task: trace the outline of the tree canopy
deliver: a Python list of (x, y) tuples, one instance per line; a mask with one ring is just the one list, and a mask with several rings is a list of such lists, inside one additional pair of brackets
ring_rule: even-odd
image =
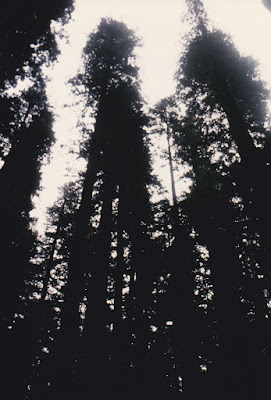
[[(53, 62), (58, 53), (56, 37), (50, 27), (52, 19), (67, 23), (73, 9), (72, 1), (61, 1), (24, 5), (18, 1), (3, 4), (1, 22), (1, 116), (0, 223), (3, 234), (0, 241), (2, 261), (1, 319), (3, 378), (7, 398), (26, 399), (128, 399), (257, 399), (271, 393), (269, 374), (271, 357), (270, 296), (270, 269), (271, 253), (269, 227), (271, 222), (270, 201), (270, 132), (268, 111), (269, 91), (259, 75), (257, 63), (252, 58), (241, 55), (230, 37), (220, 30), (212, 28), (201, 0), (186, 0), (191, 29), (181, 53), (176, 74), (176, 92), (148, 110), (140, 90), (139, 71), (135, 54), (141, 40), (124, 23), (105, 17), (89, 35), (82, 53), (82, 68), (70, 82), (76, 100), (85, 105), (77, 125), (84, 149), (77, 157), (84, 160), (85, 170), (77, 174), (77, 179), (64, 185), (55, 202), (47, 211), (46, 229), (43, 235), (33, 229), (31, 214), (33, 197), (41, 187), (41, 167), (45, 159), (50, 161), (55, 113), (46, 94), (47, 81), (43, 65)], [(169, 172), (172, 193), (162, 192), (162, 184), (154, 171), (154, 161), (160, 155)], [(190, 182), (190, 189), (178, 196), (180, 174)], [(25, 79), (30, 85), (16, 95), (16, 83)], [(165, 150), (153, 149), (155, 134), (160, 137)], [(94, 123), (84, 124), (85, 117)]]

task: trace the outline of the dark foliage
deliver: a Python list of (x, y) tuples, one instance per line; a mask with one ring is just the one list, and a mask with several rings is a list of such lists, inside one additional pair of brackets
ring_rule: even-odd
[[(36, 4), (4, 3), (1, 24), (3, 50), (0, 56), (3, 68), (1, 76), (3, 86), (12, 86), (19, 76), (28, 78), (33, 85), (18, 97), (10, 98), (2, 91), (1, 156), (0, 185), (3, 189), (0, 200), (1, 250), (2, 362), (5, 367), (3, 388), (12, 399), (147, 399), (257, 399), (271, 393), (269, 374), (271, 357), (270, 335), (270, 266), (271, 254), (269, 228), (271, 222), (270, 203), (270, 148), (267, 113), (268, 90), (258, 76), (255, 60), (240, 55), (230, 38), (222, 32), (211, 29), (201, 0), (187, 0), (190, 21), (193, 26), (181, 57), (176, 75), (177, 90), (174, 96), (162, 100), (147, 114), (143, 110), (134, 51), (139, 42), (134, 33), (124, 23), (105, 18), (90, 35), (83, 52), (83, 72), (72, 80), (74, 91), (85, 95), (85, 116), (95, 117), (93, 130), (78, 122), (87, 137), (81, 156), (86, 160), (86, 169), (77, 180), (65, 186), (55, 204), (48, 210), (46, 231), (44, 237), (36, 237), (30, 228), (32, 199), (40, 184), (40, 165), (53, 140), (52, 127), (53, 118), (45, 95), (46, 83), (41, 71), (42, 64), (57, 55), (53, 34), (49, 30), (51, 18), (67, 18), (72, 8), (71, 2), (58, 1)], [(162, 134), (167, 145), (164, 158), (170, 172), (172, 200), (151, 201), (150, 194), (158, 185), (151, 166), (151, 132)], [(190, 192), (179, 199), (175, 171), (182, 166), (191, 182)], [(25, 18), (18, 18), (21, 9)]]
[(263, 5), (270, 11), (271, 11), (271, 4), (270, 0), (262, 0)]
[[(52, 125), (53, 118), (48, 106), (45, 93), (46, 85), (41, 69), (42, 63), (49, 60), (48, 55), (55, 58), (56, 48), (50, 28), (51, 17), (57, 18), (63, 15), (65, 4), (60, 2), (55, 9), (54, 3), (38, 4), (31, 2), (24, 3), (17, 2), (4, 2), (1, 6), (1, 110), (1, 155), (2, 160), (0, 174), (1, 195), (0, 206), (1, 240), (1, 278), (2, 282), (1, 293), (1, 350), (2, 360), (6, 367), (3, 373), (3, 395), (14, 398), (21, 398), (26, 390), (35, 354), (39, 346), (40, 318), (46, 314), (46, 310), (37, 306), (34, 298), (29, 302), (25, 295), (25, 284), (28, 280), (31, 267), (30, 260), (34, 247), (35, 235), (30, 228), (31, 219), (29, 215), (32, 205), (32, 197), (40, 186), (40, 168), (43, 156), (48, 151), (53, 140)], [(3, 89), (15, 86), (17, 81), (26, 77), (29, 81), (29, 88), (18, 95), (9, 96)], [(35, 46), (39, 39), (39, 51)]]
[(45, 50), (55, 57), (56, 53), (56, 48), (53, 35), (50, 31), (50, 26), (51, 20), (56, 20), (63, 17), (63, 12), (65, 9), (67, 13), (71, 13), (73, 2), (70, 0), (49, 0), (45, 2), (37, 2), (29, 0), (25, 2), (18, 0), (8, 1), (4, 0), (1, 5), (0, 30), (0, 61), (1, 67), (0, 78), (2, 87), (5, 80), (13, 79), (14, 77), (22, 67), (24, 63), (28, 62), (35, 51), (36, 44), (40, 51)]

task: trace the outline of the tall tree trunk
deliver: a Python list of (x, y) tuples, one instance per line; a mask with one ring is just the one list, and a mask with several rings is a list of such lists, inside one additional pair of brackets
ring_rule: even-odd
[(60, 237), (60, 234), (63, 227), (63, 219), (65, 203), (65, 198), (59, 214), (59, 219), (57, 224), (57, 228), (54, 237), (49, 257), (45, 262), (45, 275), (44, 277), (42, 290), (41, 297), (41, 302), (45, 301), (46, 296), (48, 291), (48, 287), (50, 279), (51, 272), (54, 266), (54, 255), (56, 248), (57, 242)]
[(92, 255), (89, 246), (89, 241), (88, 237), (89, 229), (89, 224), (92, 208), (91, 204), (93, 188), (97, 178), (97, 173), (99, 169), (99, 150), (96, 145), (95, 135), (91, 144), (80, 205), (75, 220), (75, 227), (71, 249), (71, 253), (68, 268), (68, 277), (66, 285), (64, 289), (64, 303), (61, 315), (61, 330), (57, 341), (58, 345), (56, 348), (54, 359), (52, 357), (52, 367), (55, 371), (55, 380), (53, 387), (56, 396), (66, 392), (68, 397), (73, 391), (74, 367), (76, 359), (76, 355), (79, 351), (81, 318), (79, 307), (84, 297), (86, 284), (86, 274), (89, 270), (92, 259)]
[[(84, 390), (87, 392), (91, 391), (95, 395), (101, 395), (106, 394), (107, 387), (105, 386), (106, 376), (110, 373), (108, 369), (108, 329), (107, 327), (109, 320), (108, 316), (109, 312), (109, 308), (107, 304), (107, 292), (109, 268), (111, 245), (111, 235), (113, 223), (112, 209), (113, 193), (113, 186), (108, 177), (105, 176), (103, 186), (103, 200), (100, 224), (97, 241), (94, 247), (94, 254), (93, 261), (89, 266), (89, 272), (91, 276), (86, 295), (87, 299), (87, 308), (83, 334), (83, 348), (85, 352), (85, 366), (82, 365), (83, 376), (82, 377)], [(91, 389), (89, 389), (89, 382), (91, 382)]]
[(213, 360), (213, 365), (210, 372), (211, 382), (211, 392), (221, 396), (221, 386), (223, 389), (222, 399), (237, 395), (241, 398), (255, 398), (262, 390), (259, 370), (265, 371), (262, 367), (262, 344), (256, 341), (256, 336), (246, 314), (245, 304), (241, 303), (240, 287), (243, 280), (242, 271), (236, 247), (234, 225), (230, 211), (216, 199), (215, 203), (203, 204), (197, 212), (193, 211), (193, 222), (196, 229), (200, 233), (201, 242), (205, 244), (210, 252), (210, 261), (212, 266), (212, 279), (214, 286), (214, 305), (217, 324), (218, 342), (219, 346)]
[(235, 176), (237, 180), (239, 190), (249, 214), (259, 218), (259, 223), (255, 222), (257, 226), (256, 228), (261, 236), (262, 242), (269, 254), (269, 263), (271, 260), (271, 243), (269, 229), (271, 222), (270, 202), (271, 200), (271, 185), (267, 183), (270, 181), (271, 174), (270, 167), (271, 156), (261, 149), (257, 149), (254, 144), (249, 132), (249, 126), (245, 121), (241, 111), (238, 107), (236, 101), (231, 93), (230, 89), (225, 77), (222, 76), (221, 69), (219, 62), (210, 56), (213, 73), (214, 84), (217, 90), (217, 96), (219, 101), (227, 116), (232, 136), (237, 145), (241, 160), (239, 171), (236, 171)]

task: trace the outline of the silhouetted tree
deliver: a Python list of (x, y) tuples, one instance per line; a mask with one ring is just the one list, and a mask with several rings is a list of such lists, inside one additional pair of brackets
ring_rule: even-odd
[[(57, 17), (64, 12), (65, 5), (56, 9), (52, 4), (41, 9), (40, 5), (36, 7), (29, 1), (27, 6), (16, 2), (10, 3), (6, 2), (1, 7), (1, 71), (1, 133), (2, 163), (0, 173), (0, 183), (2, 192), (0, 204), (0, 218), (2, 230), (1, 243), (2, 268), (1, 273), (3, 285), (1, 292), (1, 331), (3, 348), (1, 352), (5, 370), (3, 374), (4, 385), (3, 390), (8, 397), (22, 397), (26, 388), (27, 380), (30, 374), (34, 351), (38, 345), (36, 334), (40, 326), (30, 321), (35, 301), (31, 304), (25, 296), (25, 280), (29, 279), (30, 264), (29, 259), (34, 245), (34, 235), (31, 230), (29, 212), (32, 208), (31, 198), (39, 186), (41, 161), (44, 153), (48, 151), (53, 139), (52, 128), (52, 116), (47, 103), (45, 91), (46, 82), (41, 70), (42, 64), (54, 58), (56, 54), (52, 32), (49, 32), (51, 17)], [(19, 94), (10, 95), (4, 90), (14, 88), (19, 80), (25, 78), (29, 81), (28, 89)], [(19, 12), (22, 6), (25, 10), (29, 7), (25, 15)], [(14, 14), (14, 5), (16, 5), (18, 14)], [(36, 43), (40, 37), (40, 43)]]
[[(255, 275), (253, 281), (249, 278), (251, 269), (249, 259), (245, 254), (244, 241), (252, 247), (252, 240), (245, 239), (249, 230), (252, 236), (255, 228), (261, 235), (262, 243), (269, 249), (266, 233), (257, 223), (257, 219), (269, 218), (269, 211), (261, 201), (264, 190), (264, 199), (269, 198), (270, 189), (262, 184), (267, 180), (269, 160), (265, 128), (266, 102), (267, 93), (263, 84), (256, 76), (255, 65), (251, 59), (241, 57), (229, 39), (219, 31), (208, 31), (206, 17), (198, 0), (190, 3), (196, 21), (196, 25), (181, 61), (178, 75), (179, 83), (179, 101), (186, 106), (186, 115), (176, 122), (176, 140), (180, 147), (180, 155), (192, 168), (193, 189), (190, 197), (183, 205), (195, 230), (199, 235), (200, 241), (209, 249), (214, 293), (213, 301), (217, 326), (218, 344), (218, 352), (212, 354), (215, 371), (211, 367), (209, 393), (219, 393), (226, 372), (231, 384), (225, 392), (225, 397), (236, 395), (254, 398), (259, 393), (269, 390), (265, 371), (269, 356), (263, 356), (263, 350), (267, 344), (268, 323), (266, 317), (268, 310), (264, 294), (265, 286), (260, 284), (259, 278)], [(266, 261), (263, 249), (262, 255), (257, 254), (253, 261), (257, 264), (260, 260), (263, 271)], [(254, 306), (255, 321), (249, 318), (251, 301)], [(246, 261), (244, 265), (240, 260), (245, 256)], [(269, 271), (265, 275), (267, 283)], [(244, 213), (240, 213), (244, 206)]]
[(22, 2), (19, 0), (13, 0), (8, 2), (6, 1), (1, 4), (0, 30), (1, 34), (0, 44), (1, 52), (0, 59), (1, 65), (0, 84), (2, 88), (5, 81), (13, 79), (16, 74), (26, 73), (27, 69), (23, 69), (24, 62), (28, 68), (33, 68), (33, 60), (31, 61), (32, 56), (36, 51), (36, 46), (40, 51), (44, 50), (50, 53), (51, 57), (55, 58), (57, 51), (54, 35), (50, 28), (51, 21), (61, 18), (67, 20), (73, 7), (73, 0), (62, 0), (42, 2), (37, 3), (32, 1)]
[[(31, 197), (39, 186), (39, 168), (43, 154), (48, 151), (53, 138), (52, 131), (52, 116), (49, 111), (45, 91), (46, 82), (41, 69), (41, 65), (50, 60), (49, 53), (53, 59), (53, 53), (57, 50), (53, 33), (49, 30), (51, 18), (58, 18), (63, 14), (68, 3), (51, 4), (35, 6), (29, 3), (25, 8), (25, 19), (19, 11), (22, 5), (18, 2), (10, 3), (4, 2), (3, 7), (5, 11), (1, 17), (3, 32), (1, 39), (3, 44), (1, 52), (3, 83), (6, 83), (6, 88), (15, 87), (18, 79), (28, 78), (30, 88), (19, 95), (9, 95), (1, 90), (1, 103), (3, 110), (1, 121), (1, 129), (3, 164), (0, 174), (0, 186), (5, 189), (1, 198), (1, 211), (0, 215), (2, 228), (5, 232), (1, 245), (4, 265), (12, 265), (12, 268), (3, 268), (3, 279), (7, 284), (1, 294), (5, 300), (6, 306), (3, 310), (6, 318), (11, 318), (19, 293), (22, 292), (24, 276), (29, 257), (29, 252), (33, 244), (29, 227), (29, 212), (32, 208)], [(45, 47), (38, 50), (33, 47), (39, 36)], [(14, 11), (12, 5), (17, 5), (17, 12), (14, 19), (9, 20), (10, 13)], [(28, 67), (23, 67), (23, 62), (28, 63)]]
[[(3, 389), (8, 389), (7, 398), (43, 399), (128, 398), (211, 398), (262, 398), (270, 389), (268, 374), (270, 366), (270, 261), (269, 225), (270, 221), (270, 143), (267, 128), (267, 90), (257, 74), (257, 66), (251, 58), (241, 56), (227, 35), (211, 28), (201, 0), (187, 0), (192, 28), (179, 63), (177, 74), (177, 90), (174, 96), (161, 100), (147, 115), (143, 110), (134, 51), (139, 42), (134, 33), (123, 23), (104, 18), (89, 37), (83, 53), (83, 67), (81, 73), (71, 81), (77, 94), (81, 91), (86, 107), (79, 123), (87, 136), (81, 156), (86, 160), (86, 170), (76, 181), (65, 187), (55, 204), (49, 209), (45, 236), (35, 238), (30, 226), (31, 198), (39, 186), (41, 161), (52, 142), (52, 117), (46, 97), (46, 80), (42, 74), (42, 64), (56, 59), (57, 51), (50, 25), (51, 18), (66, 20), (72, 8), (71, 0), (36, 5), (30, 2), (25, 8), (25, 18), (12, 18), (14, 3), (18, 12), (23, 6), (17, 1), (3, 4), (0, 29), (2, 48), (0, 59), (4, 67), (0, 75), (2, 119), (0, 123), (1, 157), (0, 183), (2, 190), (0, 205), (2, 277), (3, 284), (1, 292), (2, 322), (1, 360), (5, 368)], [(164, 136), (171, 180), (172, 201), (150, 202), (150, 194), (157, 182), (152, 173), (150, 150), (152, 130)], [(175, 170), (183, 165), (191, 182), (190, 193), (177, 198)], [(12, 97), (6, 89), (15, 88), (18, 81), (27, 78), (30, 88)], [(83, 126), (84, 115), (95, 121), (92, 128)]]
[[(88, 162), (80, 205), (76, 218), (72, 249), (69, 265), (68, 280), (66, 286), (61, 328), (63, 334), (60, 345), (63, 349), (59, 357), (61, 365), (56, 384), (56, 390), (63, 391), (63, 383), (71, 392), (80, 390), (84, 392), (89, 390), (89, 371), (91, 371), (93, 393), (105, 394), (109, 391), (131, 393), (144, 391), (144, 358), (147, 353), (146, 326), (143, 304), (151, 290), (151, 278), (148, 279), (149, 250), (150, 246), (145, 227), (149, 212), (147, 185), (150, 181), (148, 153), (145, 143), (143, 126), (147, 121), (142, 111), (142, 102), (136, 82), (137, 68), (133, 66), (133, 50), (137, 40), (132, 32), (122, 23), (110, 20), (103, 19), (98, 28), (90, 37), (84, 51), (85, 67), (84, 74), (78, 77), (79, 82), (84, 84), (88, 93), (88, 104), (93, 106), (96, 116), (95, 129), (91, 137), (88, 152)], [(124, 276), (129, 277), (131, 294), (131, 309), (124, 305), (123, 291), (127, 285), (124, 280)], [(80, 304), (85, 304), (86, 311), (82, 334), (80, 340)], [(111, 377), (108, 389), (102, 385), (107, 372)], [(129, 263), (124, 258), (126, 241), (128, 247)], [(92, 220), (96, 213), (98, 217), (97, 225), (94, 230)], [(67, 381), (68, 376), (73, 376), (77, 386)], [(111, 339), (117, 350), (110, 350), (108, 346)], [(116, 242), (117, 259), (111, 256)], [(98, 204), (94, 197), (97, 189), (99, 193)], [(72, 341), (73, 345), (67, 353), (66, 346)], [(113, 314), (110, 310), (110, 301), (113, 302)], [(125, 375), (131, 385), (125, 383)], [(131, 364), (136, 365), (136, 370), (132, 369)], [(110, 334), (111, 323), (114, 329)], [(133, 346), (138, 350), (135, 354)], [(138, 380), (138, 388), (134, 385)]]
[[(164, 262), (170, 276), (164, 302), (160, 305), (170, 311), (172, 321), (173, 325), (171, 329), (171, 337), (175, 362), (174, 374), (172, 366), (170, 371), (171, 379), (175, 373), (175, 382), (173, 386), (178, 390), (181, 386), (183, 392), (195, 396), (202, 391), (202, 382), (199, 357), (201, 353), (201, 344), (205, 334), (202, 318), (199, 311), (194, 292), (196, 291), (196, 273), (198, 262), (196, 255), (196, 239), (191, 237), (193, 228), (181, 203), (177, 200), (173, 170), (173, 153), (176, 153), (176, 143), (172, 144), (172, 140), (176, 133), (176, 125), (178, 121), (178, 110), (176, 106), (174, 97), (164, 99), (156, 105), (153, 111), (156, 122), (155, 130), (166, 136), (167, 140), (167, 156), (169, 163), (171, 181), (173, 205), (170, 215), (172, 227), (173, 241), (164, 252)], [(158, 314), (162, 311), (158, 309)]]

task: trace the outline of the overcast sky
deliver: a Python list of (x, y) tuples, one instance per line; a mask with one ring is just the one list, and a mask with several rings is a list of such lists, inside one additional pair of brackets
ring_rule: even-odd
[[(55, 69), (53, 87), (52, 91), (56, 93), (54, 88), (76, 72), (82, 49), (86, 41), (87, 35), (98, 25), (100, 18), (105, 16), (124, 21), (142, 40), (142, 47), (138, 49), (138, 64), (141, 70), (142, 88), (147, 100), (153, 103), (173, 92), (174, 88), (173, 76), (176, 69), (176, 63), (180, 52), (181, 36), (185, 31), (185, 26), (182, 20), (185, 9), (185, 0), (76, 0), (73, 19), (67, 28), (70, 44), (62, 47), (63, 54), (59, 63)], [(264, 78), (271, 81), (271, 51), (269, 50), (271, 34), (271, 13), (262, 5), (261, 0), (205, 0), (204, 2), (211, 20), (225, 31), (230, 33), (241, 51), (253, 55), (262, 62)]]
[[(182, 20), (185, 10), (185, 0), (75, 0), (75, 10), (66, 29), (69, 42), (64, 39), (60, 43), (62, 53), (58, 62), (49, 73), (51, 81), (48, 87), (48, 94), (54, 110), (57, 115), (54, 126), (57, 142), (53, 149), (51, 162), (50, 166), (44, 168), (42, 184), (44, 188), (39, 205), (32, 216), (42, 215), (45, 205), (49, 205), (56, 199), (59, 183), (69, 179), (72, 170), (76, 167), (77, 159), (75, 154), (67, 157), (67, 153), (75, 147), (79, 137), (79, 133), (76, 127), (76, 110), (71, 107), (64, 107), (64, 105), (71, 105), (74, 100), (70, 93), (67, 80), (75, 75), (80, 63), (80, 56), (88, 35), (98, 24), (102, 17), (110, 17), (125, 22), (129, 28), (135, 30), (137, 36), (141, 38), (142, 45), (137, 51), (137, 64), (140, 68), (140, 76), (142, 83), (142, 92), (149, 105), (154, 105), (160, 99), (174, 93), (175, 88), (174, 77), (181, 48), (181, 39), (186, 30), (186, 26)], [(231, 35), (239, 50), (246, 55), (252, 55), (261, 62), (262, 77), (271, 84), (271, 52), (270, 48), (271, 28), (271, 13), (262, 5), (261, 0), (204, 0), (209, 18), (220, 28)], [(44, 221), (43, 217), (39, 224), (40, 228)]]

